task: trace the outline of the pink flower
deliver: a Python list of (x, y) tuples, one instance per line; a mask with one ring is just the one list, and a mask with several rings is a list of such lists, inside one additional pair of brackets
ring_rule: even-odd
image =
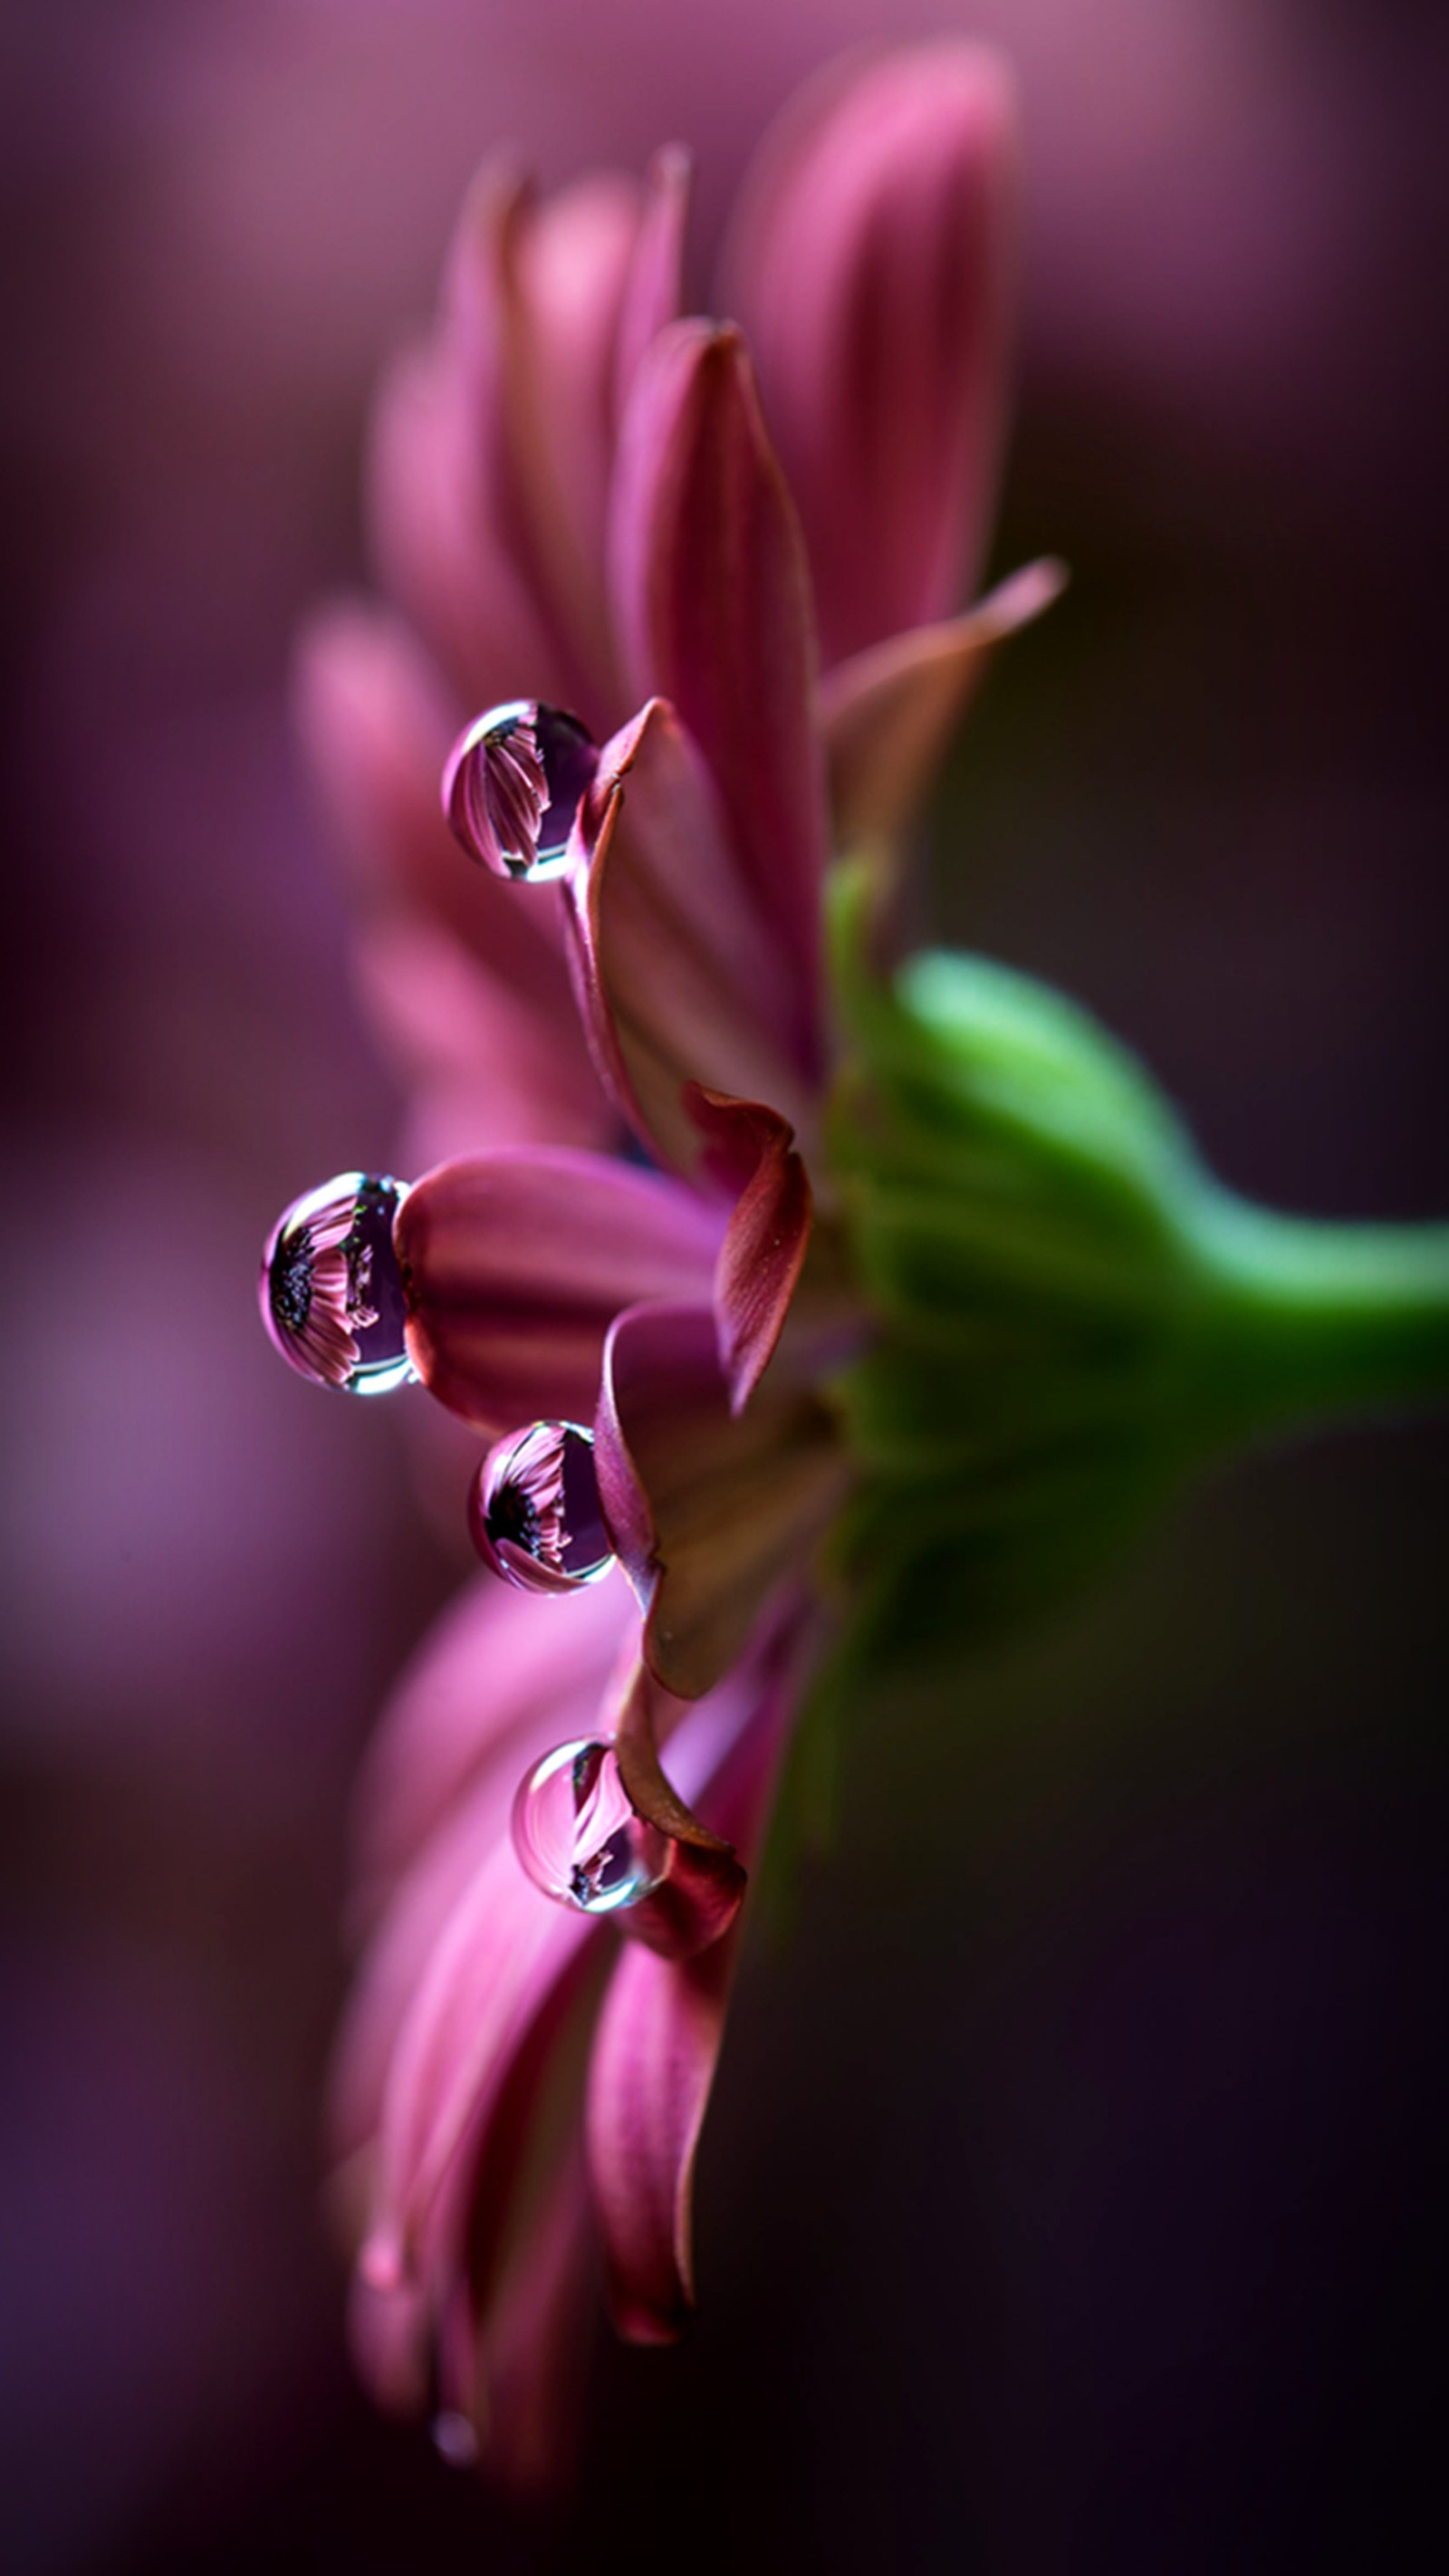
[[(406, 1193), (393, 1224), (411, 1364), (433, 1394), (494, 1443), (474, 1485), (473, 1526), (486, 1560), (532, 1593), (486, 1581), (424, 1651), (383, 1728), (361, 1799), (369, 1949), (341, 2055), (337, 2120), (359, 2235), (358, 2354), (383, 2400), (439, 2413), (443, 2443), (524, 2484), (555, 2464), (591, 2246), (602, 2239), (620, 2330), (644, 2341), (671, 2337), (691, 2302), (690, 2176), (728, 1993), (740, 1903), (798, 1688), (817, 1641), (816, 1556), (853, 1480), (826, 1382), (868, 1331), (821, 1146), (833, 1047), (820, 940), (828, 852), (861, 847), (888, 867), (991, 646), (1053, 595), (1057, 574), (1037, 566), (968, 616), (948, 614), (984, 543), (1000, 440), (1015, 152), (1009, 89), (993, 56), (954, 42), (852, 66), (817, 87), (761, 156), (725, 264), (738, 326), (676, 320), (685, 167), (665, 155), (646, 185), (596, 179), (541, 206), (497, 165), (476, 183), (455, 243), (442, 319), (385, 390), (374, 438), (371, 517), (383, 574), (425, 641), (371, 605), (329, 612), (302, 652), (302, 714), (325, 796), (362, 876), (364, 984), (418, 1091), (418, 1134), (473, 1142)], [(358, 1348), (348, 1237), (292, 1229), (284, 1305), (269, 1274), (269, 1320), (293, 1358), (329, 1295)], [(482, 867), (467, 872), (436, 812), (436, 779), (458, 721), (483, 702), (447, 765), (448, 817)], [(594, 1520), (630, 1579), (594, 1586)], [(601, 1151), (631, 1129), (658, 1169)], [(581, 756), (574, 713), (605, 740)]]

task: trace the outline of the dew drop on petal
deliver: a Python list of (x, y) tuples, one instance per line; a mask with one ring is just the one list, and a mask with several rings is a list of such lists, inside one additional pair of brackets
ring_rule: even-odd
[(668, 1858), (667, 1838), (634, 1812), (625, 1793), (612, 1743), (604, 1738), (567, 1742), (544, 1756), (527, 1774), (516, 1793), (512, 1816), (513, 1841), (520, 1862), (534, 1885), (555, 1901), (585, 1913), (602, 1914), (625, 1909), (652, 1893), (662, 1883)]
[(509, 879), (539, 883), (562, 875), (568, 867), (570, 833), (598, 766), (598, 750), (584, 726), (567, 711), (527, 700), (494, 707), (472, 721), (454, 744), (443, 773), (443, 809), (458, 841), (469, 855)]
[(406, 1303), (392, 1228), (408, 1188), (390, 1177), (353, 1172), (339, 1175), (295, 1200), (278, 1221), (264, 1250), (258, 1291), (263, 1321), (276, 1348), (304, 1377), (358, 1394), (384, 1393), (415, 1378), (405, 1341)]
[(498, 1442), (481, 1463), (469, 1496), (469, 1526), (480, 1557), (496, 1572), (523, 1589), (556, 1592), (573, 1590), (602, 1578), (616, 1561), (600, 1506), (591, 1432), (581, 1426), (563, 1421), (541, 1421)]

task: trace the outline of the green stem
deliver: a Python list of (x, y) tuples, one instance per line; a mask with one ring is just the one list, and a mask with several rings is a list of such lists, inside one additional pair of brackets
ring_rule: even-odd
[(1249, 1437), (1348, 1413), (1390, 1412), (1449, 1398), (1449, 1226), (1346, 1225), (1277, 1215), (1207, 1183), (1195, 1196), (1185, 1228), (1207, 1289), (1193, 1375), (1212, 1431), (1227, 1438)]

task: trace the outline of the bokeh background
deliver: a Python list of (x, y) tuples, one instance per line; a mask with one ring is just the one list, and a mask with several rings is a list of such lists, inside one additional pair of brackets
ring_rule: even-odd
[(454, 202), (484, 147), (514, 136), (550, 179), (681, 136), (699, 152), (698, 280), (751, 139), (800, 74), (847, 42), (966, 23), (1009, 44), (1022, 77), (1031, 170), (1021, 409), (998, 562), (1050, 547), (1074, 564), (1069, 600), (1000, 667), (964, 741), (934, 833), (942, 926), (1062, 982), (1147, 1052), (1231, 1181), (1312, 1213), (1449, 1212), (1444, 1085), (1447, 48), (1438, 12), (1346, 0), (454, 0), (10, 0), (0, 124), (5, 313), (3, 584), (8, 1477), (0, 1801), (0, 2557), (23, 2575), (640, 2567), (678, 2549), (695, 2565), (1123, 2576), (1407, 2564), (1416, 2507), (1439, 2517), (1436, 2239), (1444, 2153), (1445, 1437), (1378, 1428), (1248, 1464), (1197, 1498), (1094, 1602), (1030, 1645), (879, 1705), (852, 1755), (840, 1838), (784, 1942), (756, 1948), (742, 1982), (701, 2168), (702, 2324), (676, 2357), (602, 2350), (583, 2503), (552, 2529), (515, 2523), (352, 2391), (317, 2198), (317, 2094), (344, 1970), (337, 1930), (349, 1774), (389, 1674), (458, 1570), (421, 1508), (397, 1412), (316, 1399), (274, 1363), (251, 1304), (255, 1248), (280, 1202), (329, 1169), (388, 1162), (398, 1109), (349, 991), (344, 914), (288, 735), (284, 674), (298, 613), (359, 570), (356, 469), (369, 382), (427, 307)]

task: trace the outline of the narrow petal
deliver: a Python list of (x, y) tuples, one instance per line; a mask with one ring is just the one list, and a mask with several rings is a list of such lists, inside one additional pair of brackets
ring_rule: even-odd
[(366, 922), (353, 933), (353, 979), (379, 1041), (407, 1093), (406, 1168), (423, 1169), (461, 1153), (508, 1145), (609, 1146), (618, 1132), (615, 1112), (596, 1075), (569, 999), (562, 997), (554, 1015), (540, 1010), (521, 989), (496, 975), (450, 932), (419, 914), (402, 909)]
[(692, 1958), (721, 1939), (736, 1917), (745, 1892), (745, 1873), (731, 1843), (695, 1815), (665, 1774), (659, 1757), (659, 1737), (677, 1717), (683, 1704), (664, 1692), (641, 1661), (627, 1683), (612, 1724), (620, 1780), (631, 1807), (663, 1840), (669, 1856), (661, 1884), (619, 1917), (619, 1929), (659, 1954), (673, 1960)]
[[(611, 172), (589, 176), (534, 207), (519, 230), (517, 303), (505, 365), (533, 370), (532, 407), (515, 416), (512, 488), (525, 509), (529, 561), (577, 619), (584, 585), (594, 651), (608, 669), (608, 623), (603, 591), (608, 499), (612, 473), (622, 331), (657, 328), (668, 316), (672, 235), (675, 297), (678, 290), (678, 222), (672, 189), (646, 196), (636, 181)], [(511, 401), (521, 392), (516, 375), (506, 390)]]
[(594, 1410), (604, 1339), (616, 1314), (636, 1301), (696, 1294), (711, 1277), (722, 1230), (712, 1209), (675, 1183), (604, 1158), (575, 1152), (518, 1149), (446, 1163), (416, 1185), (404, 1203), (395, 1233), (409, 1304), (408, 1347), (419, 1376), (441, 1403), (495, 1437), (536, 1417), (589, 1421)]
[(740, 315), (756, 352), (766, 411), (803, 514), (828, 664), (908, 627), (942, 618), (973, 585), (985, 550), (1002, 448), (1017, 195), (1016, 121), (1011, 77), (995, 52), (949, 38), (832, 69), (807, 92), (764, 146), (744, 195), (726, 265), (726, 307)]
[[(359, 2364), (385, 2403), (413, 2413), (433, 2402), (454, 2447), (471, 2419), (478, 2449), (492, 2451), (497, 2428), (488, 2420), (493, 2328), (531, 2264), (562, 2164), (572, 2160), (566, 2140), (582, 2109), (582, 2070), (607, 1955), (601, 1942), (578, 1938), (519, 1978), (516, 1951), (493, 1938), (507, 1910), (493, 1887), (493, 1915), (480, 1934), (468, 1903), (461, 1904), (424, 1977), (400, 2037), (380, 2134), (372, 2224), (358, 2259), (352, 2328)], [(482, 1999), (475, 1979), (491, 1977)], [(489, 2461), (506, 2479), (507, 2462)]]
[(492, 1804), (474, 1812), (478, 1850), (504, 1834), (514, 1789), (530, 1761), (558, 1741), (588, 1734), (621, 1649), (637, 1617), (627, 1585), (617, 1578), (582, 1590), (563, 1603), (533, 1597), (480, 1574), (457, 1596), (399, 1679), (363, 1762), (354, 1801), (355, 1871), (364, 1910), (370, 1917), (465, 1798), (489, 1786)]
[(383, 576), (438, 649), (469, 707), (523, 694), (576, 708), (603, 732), (620, 712), (604, 579), (604, 525), (613, 457), (619, 334), (632, 301), (647, 205), (638, 183), (613, 174), (590, 178), (540, 204), (507, 155), (487, 162), (469, 191), (450, 251), (442, 309), (431, 340), (393, 374), (378, 408), (370, 468), (370, 517)]
[(474, 2375), (473, 2420), (479, 2457), (498, 2486), (525, 2505), (557, 2497), (569, 2484), (576, 2467), (593, 2320), (597, 2301), (598, 2244), (583, 2159), (576, 2145), (563, 2156), (479, 2332)]
[(656, 1306), (621, 1315), (609, 1336), (596, 1430), (596, 1461), (605, 1516), (626, 1571), (647, 1608), (644, 1652), (655, 1677), (681, 1698), (705, 1693), (736, 1659), (770, 1597), (801, 1574), (850, 1485), (850, 1471), (830, 1417), (812, 1394), (766, 1379), (742, 1414), (735, 1416), (719, 1358), (714, 1313), (706, 1306)]
[(894, 848), (917, 818), (930, 792), (939, 764), (1000, 642), (1042, 613), (1062, 593), (1065, 569), (1050, 559), (1028, 565), (955, 621), (911, 629), (838, 665), (827, 675), (822, 690), (835, 844), (838, 849)]
[(294, 705), (298, 726), (337, 846), (369, 908), (392, 916), (401, 905), (448, 929), (506, 987), (559, 1029), (558, 1043), (567, 1050), (568, 979), (563, 954), (563, 918), (556, 889), (530, 889), (528, 900), (464, 862), (439, 807), (439, 782), (459, 712), (413, 639), (395, 618), (363, 601), (343, 601), (322, 610), (304, 629), (294, 664)]
[(695, 2154), (718, 2055), (735, 1958), (732, 1937), (686, 1962), (673, 1962), (632, 1944), (616, 1967), (595, 2044), (590, 2084), (589, 2141), (595, 2188), (609, 2249), (615, 2323), (625, 2339), (646, 2344), (676, 2340), (693, 2304), (692, 2194)]
[(713, 774), (742, 869), (795, 979), (790, 1047), (802, 1070), (814, 1073), (820, 1061), (819, 897), (825, 846), (823, 776), (815, 727), (813, 619), (804, 549), (791, 500), (763, 426), (747, 352), (737, 332), (688, 321), (660, 335), (640, 371), (621, 435), (612, 524), (613, 590), (624, 652), (640, 698), (655, 692), (671, 700)]
[(794, 978), (738, 856), (704, 759), (670, 707), (656, 698), (604, 748), (576, 845), (581, 861), (568, 884), (578, 993), (600, 1079), (651, 1150), (685, 1177), (699, 1178), (703, 1165), (703, 1138), (684, 1096), (692, 1080), (723, 1093), (771, 1102), (808, 1135), (814, 1112), (813, 1091), (793, 1057)]
[(681, 311), (684, 234), (690, 193), (691, 167), (689, 153), (673, 145), (656, 154), (647, 177), (643, 211), (636, 232), (616, 330), (614, 362), (615, 415), (622, 418), (637, 374), (655, 338)]
[(812, 1198), (808, 1176), (788, 1122), (770, 1107), (691, 1086), (686, 1101), (705, 1141), (705, 1160), (712, 1177), (736, 1197), (717, 1262), (714, 1280), (718, 1351), (729, 1386), (732, 1412), (740, 1413), (775, 1350), (800, 1278), (811, 1238)]
[(372, 2229), (360, 2259), (365, 2278), (383, 2292), (404, 2284), (422, 2268), (435, 2212), (474, 2164), (488, 2116), (518, 2051), (565, 1987), (585, 1944), (599, 1932), (587, 1916), (549, 1905), (527, 1881), (506, 1838), (496, 1841), (479, 1863), (430, 1954), (398, 2033), (387, 2076), (380, 2120)]
[(616, 1130), (572, 1002), (558, 888), (530, 888), (527, 898), (464, 861), (439, 810), (438, 778), (457, 715), (434, 670), (399, 621), (363, 602), (325, 608), (304, 630), (294, 665), (294, 711), (332, 840), (361, 900), (353, 964), (364, 1005), (407, 1091), (415, 1133), (433, 1161), (461, 1137), (472, 1147), (538, 1141), (603, 1146)]
[(567, 695), (566, 676), (504, 538), (484, 517), (479, 479), (478, 433), (470, 387), (445, 339), (406, 352), (383, 379), (373, 411), (364, 472), (364, 507), (371, 557), (381, 585), (417, 624), (456, 692), (460, 710), (490, 704), (523, 686), (549, 699)]
[[(692, 2197), (695, 2154), (718, 2054), (738, 1942), (733, 1934), (682, 1964), (636, 1946), (625, 1952), (610, 1982), (591, 2057), (587, 2121), (590, 2167), (608, 2255), (615, 2320), (621, 2333), (637, 2342), (673, 2340), (693, 2303)], [(754, 1856), (794, 1695), (798, 1663), (799, 1624), (789, 1621), (756, 1654), (732, 1687), (748, 1701), (749, 1717), (711, 1783), (710, 1810), (748, 1860)]]

